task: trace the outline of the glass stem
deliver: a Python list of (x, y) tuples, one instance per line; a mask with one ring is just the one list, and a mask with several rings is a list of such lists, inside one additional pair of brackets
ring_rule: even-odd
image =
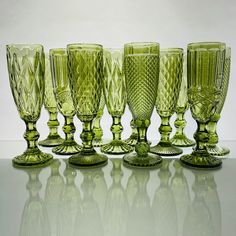
[(95, 152), (94, 148), (93, 147), (92, 142), (94, 137), (94, 133), (92, 127), (92, 120), (90, 121), (85, 121), (82, 123), (83, 127), (82, 133), (81, 133), (80, 137), (82, 141), (83, 146), (82, 151), (83, 152), (87, 153), (91, 152)]
[(123, 130), (123, 127), (121, 123), (121, 117), (117, 117), (113, 116), (112, 119), (113, 119), (113, 123), (111, 127), (111, 129), (110, 129), (113, 134), (113, 140), (121, 140), (121, 134)]
[(47, 124), (49, 128), (50, 132), (48, 136), (49, 137), (55, 137), (59, 136), (58, 133), (58, 127), (60, 123), (59, 122), (57, 118), (57, 112), (49, 112), (49, 122), (48, 120)]
[(132, 133), (130, 138), (135, 139), (137, 139), (138, 135), (138, 132), (133, 119), (132, 119), (130, 123), (130, 125), (132, 129)]
[(65, 119), (65, 123), (63, 127), (63, 131), (65, 134), (65, 141), (74, 141), (74, 134), (76, 130), (76, 129), (73, 122), (73, 116), (66, 116), (64, 117)]
[(24, 133), (24, 137), (27, 142), (27, 151), (39, 151), (37, 144), (37, 140), (38, 140), (40, 135), (39, 134), (39, 133), (36, 128), (36, 122), (25, 122), (26, 124), (26, 132)]
[(181, 113), (176, 113), (177, 118), (176, 119), (174, 123), (176, 130), (176, 135), (181, 136), (185, 135), (184, 134), (184, 128), (185, 128), (187, 123), (184, 117), (184, 114), (186, 113), (179, 112)]
[(219, 139), (218, 136), (216, 128), (217, 128), (217, 123), (220, 118), (220, 115), (217, 116), (217, 117), (209, 122), (208, 122), (207, 126), (207, 130), (209, 135), (209, 139), (208, 144), (210, 147), (215, 147), (218, 142)]
[(169, 122), (170, 120), (170, 116), (166, 117), (161, 116), (161, 124), (159, 128), (159, 131), (161, 135), (160, 143), (167, 143), (171, 142), (169, 140), (170, 134), (172, 131), (172, 129)]
[(207, 152), (206, 144), (207, 144), (209, 139), (208, 134), (208, 132), (206, 130), (206, 123), (202, 123), (197, 121), (197, 130), (194, 135), (194, 139), (196, 140), (196, 146), (195, 151), (206, 152)]
[(99, 140), (101, 140), (103, 135), (103, 131), (101, 127), (101, 120), (103, 113), (103, 111), (101, 110), (99, 111), (98, 111), (97, 115), (94, 120), (93, 127), (93, 131), (95, 135), (94, 139)]

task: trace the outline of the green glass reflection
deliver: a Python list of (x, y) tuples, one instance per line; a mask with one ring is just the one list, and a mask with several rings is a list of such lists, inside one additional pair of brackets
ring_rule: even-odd
[(107, 163), (107, 156), (97, 153), (94, 148), (92, 142), (94, 137), (94, 133), (92, 129), (92, 124), (93, 120), (97, 113), (99, 106), (102, 91), (103, 81), (103, 48), (101, 45), (93, 44), (72, 44), (67, 46), (68, 58), (68, 72), (70, 80), (71, 90), (73, 102), (77, 113), (77, 117), (82, 121), (83, 125), (83, 130), (80, 136), (83, 142), (83, 146), (81, 152), (69, 158), (70, 164), (81, 166), (85, 166), (98, 165)]
[(207, 150), (207, 145), (209, 138), (206, 128), (206, 125), (214, 115), (220, 98), (223, 75), (225, 52), (226, 47), (224, 43), (219, 43), (207, 42), (205, 43), (193, 43), (188, 45), (188, 57), (187, 61), (188, 71), (188, 98), (190, 105), (192, 115), (197, 123), (197, 130), (194, 135), (194, 138), (196, 142), (196, 146), (192, 154), (182, 156), (180, 159), (183, 164), (190, 167), (199, 168), (217, 168), (222, 165), (222, 161), (213, 156), (211, 156)]
[(220, 99), (218, 105), (217, 103), (216, 111), (215, 115), (211, 118), (210, 122), (207, 125), (207, 130), (209, 134), (209, 141), (207, 147), (210, 154), (218, 156), (223, 156), (229, 154), (230, 150), (226, 147), (224, 147), (217, 145), (218, 141), (218, 135), (216, 131), (217, 124), (220, 118), (220, 115), (223, 108), (227, 93), (230, 75), (231, 52), (231, 48), (227, 47), (226, 50), (225, 61), (224, 68), (222, 85)]
[(130, 109), (136, 126), (138, 131), (138, 142), (135, 147), (136, 153), (132, 154), (126, 154), (123, 159), (125, 164), (133, 166), (145, 167), (158, 166), (162, 161), (161, 157), (155, 154), (149, 153), (150, 147), (147, 141), (147, 129), (150, 124), (150, 118), (152, 114), (156, 99), (159, 73), (159, 43), (131, 43), (125, 44), (124, 51), (124, 65), (125, 77), (127, 92), (128, 104)]
[(164, 155), (177, 155), (182, 153), (182, 149), (178, 148), (171, 144), (170, 139), (170, 134), (172, 130), (169, 121), (174, 112), (176, 108), (177, 100), (179, 95), (181, 82), (182, 78), (183, 64), (183, 49), (177, 48), (170, 48), (161, 50), (160, 55), (160, 73), (156, 101), (156, 109), (161, 119), (161, 124), (159, 128), (159, 133), (160, 131), (161, 137), (160, 142), (155, 146), (151, 147), (150, 151), (157, 154)]
[(65, 139), (62, 144), (52, 149), (53, 152), (60, 155), (65, 155), (78, 153), (81, 149), (81, 146), (77, 144), (74, 138), (74, 134), (76, 130), (73, 122), (73, 118), (76, 112), (73, 103), (71, 96), (69, 81), (67, 73), (67, 56), (66, 49), (51, 49), (49, 53), (50, 53), (50, 61), (51, 65), (52, 77), (54, 92), (58, 108), (61, 113), (64, 117), (65, 123), (63, 127), (63, 131), (65, 134)]
[(12, 94), (20, 116), (26, 125), (26, 130), (24, 137), (27, 142), (27, 150), (23, 154), (18, 156), (13, 159), (13, 164), (20, 166), (28, 166), (43, 165), (49, 162), (53, 157), (49, 154), (41, 152), (36, 144), (39, 137), (39, 134), (36, 128), (36, 123), (40, 116), (41, 108), (43, 103), (45, 84), (44, 76), (45, 66), (45, 59), (43, 47), (42, 45), (6, 45), (7, 55), (7, 59), (9, 78)]
[(105, 153), (112, 154), (122, 154), (132, 152), (133, 148), (123, 141), (121, 139), (121, 134), (123, 130), (123, 127), (121, 123), (121, 117), (124, 113), (127, 99), (126, 93), (125, 80), (123, 73), (123, 52), (119, 49), (105, 49), (104, 52), (104, 92), (106, 104), (109, 113), (112, 117), (113, 123), (111, 127), (111, 130), (113, 134), (113, 140), (109, 143), (101, 147), (101, 151)]

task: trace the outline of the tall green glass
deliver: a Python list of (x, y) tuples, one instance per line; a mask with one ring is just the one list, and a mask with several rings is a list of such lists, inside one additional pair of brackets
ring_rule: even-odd
[(39, 142), (39, 145), (47, 147), (51, 147), (60, 145), (63, 141), (63, 140), (58, 133), (58, 130), (59, 122), (57, 118), (57, 106), (53, 90), (52, 80), (51, 76), (50, 63), (49, 56), (47, 53), (45, 56), (45, 83), (44, 102), (44, 106), (47, 111), (48, 111), (49, 115), (49, 121), (47, 122), (50, 132), (46, 139)]
[(169, 122), (171, 117), (175, 111), (180, 90), (181, 80), (182, 82), (183, 60), (183, 49), (179, 48), (169, 48), (167, 49), (162, 49), (160, 53), (160, 74), (159, 78), (157, 94), (156, 103), (156, 109), (161, 119), (161, 124), (159, 128), (159, 133), (160, 131), (161, 137), (160, 142), (155, 146), (151, 147), (150, 151), (157, 154), (164, 155), (177, 155), (182, 153), (182, 149), (178, 148), (171, 144), (170, 139), (170, 134), (172, 130)]
[(230, 75), (231, 52), (231, 48), (227, 46), (226, 51), (225, 60), (223, 76), (222, 86), (221, 90), (221, 94), (219, 102), (217, 105), (215, 114), (208, 123), (207, 126), (207, 130), (209, 135), (209, 139), (207, 147), (209, 153), (213, 155), (219, 156), (223, 156), (229, 154), (230, 150), (226, 147), (224, 147), (217, 145), (218, 141), (218, 135), (216, 131), (217, 123), (219, 121), (221, 112), (223, 108), (227, 93)]
[(187, 95), (187, 53), (185, 53), (184, 56), (183, 71), (183, 75), (181, 84), (180, 91), (175, 111), (176, 113), (176, 119), (174, 123), (175, 127), (176, 127), (176, 131), (175, 135), (171, 138), (171, 143), (176, 146), (185, 147), (189, 147), (195, 145), (195, 142), (187, 137), (185, 133), (184, 134), (184, 129), (187, 123), (184, 117), (185, 113), (189, 108), (189, 105)]
[(74, 165), (83, 166), (89, 166), (107, 164), (107, 158), (105, 155), (99, 154), (96, 152), (92, 144), (94, 136), (94, 133), (92, 129), (92, 124), (93, 120), (97, 113), (101, 96), (103, 83), (103, 46), (96, 44), (71, 44), (67, 46), (68, 60), (68, 69), (70, 81), (72, 97), (73, 101), (77, 114), (78, 118), (82, 121), (83, 125), (83, 130), (80, 136), (83, 142), (83, 146), (81, 152), (69, 158), (69, 163)]
[(52, 155), (40, 151), (37, 145), (37, 141), (39, 137), (39, 134), (36, 128), (36, 123), (40, 116), (42, 104), (43, 104), (45, 84), (44, 74), (45, 68), (45, 59), (43, 46), (34, 44), (30, 45), (13, 44), (6, 46), (7, 59), (9, 78), (12, 94), (20, 116), (26, 125), (26, 130), (24, 137), (27, 142), (27, 150), (23, 154), (18, 156), (13, 159), (13, 164), (20, 167), (39, 166), (49, 163), (52, 159)]
[(214, 115), (220, 98), (224, 66), (226, 45), (223, 43), (209, 42), (201, 43), (193, 43), (188, 45), (187, 59), (188, 75), (188, 98), (192, 115), (197, 123), (197, 130), (194, 135), (194, 138), (196, 142), (196, 146), (192, 154), (184, 155), (180, 158), (181, 161), (184, 165), (195, 168), (219, 168), (222, 164), (221, 160), (213, 156), (211, 156), (207, 150), (207, 144), (209, 140), (208, 133), (206, 129), (206, 125)]
[(69, 81), (67, 73), (67, 56), (66, 49), (61, 48), (57, 49), (51, 49), (49, 53), (50, 53), (50, 58), (52, 77), (54, 92), (58, 108), (61, 113), (64, 117), (65, 123), (63, 127), (63, 131), (65, 134), (65, 139), (62, 144), (52, 149), (53, 152), (60, 155), (66, 155), (78, 153), (82, 147), (75, 142), (74, 138), (74, 134), (76, 130), (73, 120), (76, 111), (72, 100), (70, 89)]
[(147, 141), (147, 129), (150, 124), (150, 118), (152, 114), (154, 107), (156, 99), (159, 73), (159, 43), (129, 43), (124, 45), (124, 67), (125, 77), (127, 92), (128, 104), (132, 114), (138, 133), (138, 142), (135, 147), (136, 153), (130, 154), (126, 154), (123, 159), (125, 164), (132, 166), (144, 167), (148, 167), (157, 166), (161, 163), (162, 159), (158, 155), (149, 153), (150, 147)]
[(123, 131), (123, 127), (121, 123), (121, 117), (124, 113), (127, 100), (125, 83), (125, 79), (123, 73), (123, 54), (122, 50), (118, 49), (105, 49), (104, 52), (104, 92), (106, 104), (109, 113), (112, 117), (113, 123), (111, 127), (111, 130), (113, 134), (113, 140), (109, 143), (102, 146), (101, 151), (105, 153), (112, 154), (124, 154), (133, 151), (133, 148), (125, 142), (121, 140), (121, 132)]

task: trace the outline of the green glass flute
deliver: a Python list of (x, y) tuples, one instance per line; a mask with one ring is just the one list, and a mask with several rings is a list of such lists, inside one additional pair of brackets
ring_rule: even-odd
[(218, 105), (217, 103), (216, 111), (215, 115), (211, 118), (210, 122), (208, 122), (207, 126), (207, 130), (209, 135), (209, 139), (207, 147), (209, 153), (216, 156), (223, 156), (229, 154), (230, 150), (226, 147), (224, 147), (217, 145), (218, 141), (218, 135), (216, 131), (217, 123), (219, 121), (221, 112), (223, 108), (225, 101), (228, 89), (228, 86), (230, 77), (230, 73), (231, 53), (231, 48), (227, 46), (226, 51), (225, 60), (223, 76), (222, 86), (220, 99)]
[(67, 54), (66, 49), (62, 48), (58, 48), (56, 49), (51, 49), (49, 53), (50, 53), (50, 63), (51, 67), (52, 77), (54, 92), (58, 108), (61, 113), (64, 117), (65, 123), (63, 127), (63, 131), (65, 134), (65, 139), (62, 144), (52, 149), (53, 152), (60, 155), (66, 155), (78, 153), (82, 148), (74, 139), (74, 134), (76, 130), (73, 120), (76, 111), (72, 100), (70, 89), (69, 81), (67, 73)]
[(106, 144), (101, 147), (101, 151), (105, 153), (112, 154), (124, 154), (133, 151), (133, 147), (121, 140), (121, 134), (123, 130), (123, 127), (121, 123), (121, 117), (124, 113), (127, 100), (125, 83), (125, 79), (123, 73), (123, 55), (122, 50), (118, 49), (104, 49), (104, 90), (105, 100), (107, 108), (109, 113), (112, 117), (113, 122), (111, 127), (111, 131), (113, 134), (113, 139), (110, 143)]
[(94, 136), (94, 133), (92, 129), (92, 124), (93, 120), (97, 113), (99, 106), (102, 91), (103, 81), (103, 46), (96, 44), (81, 44), (71, 44), (67, 46), (68, 60), (68, 68), (72, 97), (74, 105), (76, 110), (77, 116), (83, 124), (83, 130), (80, 136), (83, 142), (82, 150), (77, 154), (69, 158), (69, 163), (73, 165), (77, 165), (82, 167), (98, 165), (102, 165), (107, 163), (107, 158), (105, 155), (99, 154), (96, 152), (92, 144)]
[(58, 127), (60, 124), (57, 118), (57, 106), (53, 90), (52, 80), (51, 76), (50, 63), (49, 56), (47, 53), (45, 56), (45, 83), (44, 102), (44, 106), (47, 111), (48, 111), (49, 115), (49, 121), (47, 122), (50, 132), (46, 139), (39, 142), (39, 145), (47, 147), (51, 147), (60, 145), (63, 141), (63, 140), (58, 133)]
[(176, 113), (176, 119), (174, 123), (174, 124), (176, 128), (176, 132), (174, 136), (170, 140), (173, 145), (183, 147), (187, 147), (194, 146), (195, 142), (187, 137), (185, 133), (184, 132), (184, 127), (185, 129), (187, 123), (184, 117), (185, 113), (189, 108), (189, 105), (187, 95), (187, 53), (185, 53), (184, 56), (183, 71), (183, 75), (181, 84), (180, 91), (175, 111)]
[(180, 90), (181, 80), (182, 82), (183, 60), (183, 49), (179, 48), (170, 48), (166, 49), (162, 49), (160, 53), (160, 74), (159, 78), (157, 94), (156, 103), (156, 109), (161, 119), (161, 124), (159, 128), (159, 133), (160, 131), (161, 137), (160, 142), (156, 145), (150, 148), (150, 152), (162, 155), (178, 155), (182, 153), (182, 149), (175, 146), (170, 142), (170, 134), (172, 130), (170, 123), (170, 119), (173, 114), (175, 110)]
[(128, 104), (130, 109), (138, 132), (138, 141), (135, 147), (136, 153), (126, 154), (123, 158), (125, 164), (129, 166), (150, 167), (158, 166), (161, 163), (162, 159), (159, 155), (149, 153), (150, 147), (147, 141), (147, 129), (150, 124), (150, 119), (155, 105), (159, 73), (159, 43), (129, 43), (124, 45), (124, 67)]
[(40, 116), (42, 106), (44, 97), (45, 81), (44, 77), (45, 65), (45, 59), (43, 46), (34, 44), (30, 45), (18, 44), (6, 45), (7, 61), (9, 78), (12, 94), (20, 116), (26, 125), (26, 130), (24, 137), (27, 142), (27, 150), (23, 154), (18, 156), (13, 159), (13, 164), (20, 167), (40, 166), (48, 164), (52, 160), (53, 156), (50, 154), (44, 153), (38, 148), (37, 141), (39, 137), (39, 134), (36, 128), (36, 123)]
[(219, 168), (222, 164), (221, 160), (211, 155), (207, 150), (207, 144), (209, 140), (209, 136), (206, 127), (207, 124), (215, 114), (218, 103), (220, 99), (221, 89), (223, 79), (223, 75), (226, 45), (223, 43), (209, 42), (201, 43), (192, 43), (188, 45), (187, 57), (188, 76), (187, 74), (188, 84), (188, 98), (192, 115), (197, 123), (197, 130), (194, 135), (194, 138), (196, 142), (196, 146), (194, 150), (191, 154), (183, 155), (180, 159), (182, 163), (186, 166), (194, 168)]

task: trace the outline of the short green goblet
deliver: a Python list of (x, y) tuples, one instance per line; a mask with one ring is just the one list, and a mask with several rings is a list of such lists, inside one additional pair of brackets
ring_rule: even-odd
[(94, 117), (96, 117), (98, 110), (102, 91), (103, 81), (103, 46), (96, 44), (71, 44), (67, 46), (68, 60), (68, 68), (72, 97), (78, 118), (82, 121), (83, 125), (83, 130), (80, 136), (83, 142), (83, 146), (81, 151), (77, 154), (69, 158), (69, 163), (73, 165), (81, 166), (82, 167), (98, 165), (103, 165), (107, 163), (107, 158), (105, 155), (99, 154), (96, 152), (92, 144), (94, 136), (94, 133), (92, 129), (92, 124)]
[(189, 106), (187, 94), (187, 53), (184, 54), (183, 72), (183, 76), (181, 84), (180, 91), (175, 111), (176, 113), (176, 119), (174, 123), (174, 124), (176, 128), (176, 132), (174, 136), (170, 140), (173, 145), (183, 147), (187, 147), (194, 146), (195, 142), (187, 137), (185, 133), (184, 132), (184, 127), (185, 129), (187, 123), (184, 117), (184, 116), (186, 112), (189, 108)]
[(196, 146), (191, 154), (183, 155), (180, 159), (182, 164), (189, 167), (196, 168), (207, 168), (209, 169), (221, 167), (223, 161), (209, 154), (207, 148), (207, 144), (209, 140), (209, 136), (206, 127), (207, 124), (216, 113), (217, 105), (220, 99), (222, 82), (223, 82), (223, 74), (225, 58), (225, 51), (226, 47), (225, 43), (209, 42), (201, 43), (192, 43), (187, 46), (187, 63), (188, 73), (187, 77), (188, 81), (188, 98), (192, 115), (197, 123), (197, 130), (194, 135), (194, 138), (196, 142)]
[(13, 159), (13, 164), (16, 166), (21, 167), (40, 166), (48, 164), (52, 160), (53, 156), (50, 154), (44, 153), (38, 148), (37, 143), (39, 136), (39, 134), (36, 128), (36, 123), (40, 116), (42, 106), (44, 97), (45, 81), (44, 77), (45, 65), (45, 58), (43, 46), (34, 44), (30, 45), (16, 44), (6, 45), (7, 60), (10, 84), (14, 100), (21, 119), (26, 123), (26, 130), (24, 137), (27, 142), (27, 150), (23, 154), (18, 156)]
[(170, 156), (182, 154), (183, 150), (179, 148), (170, 143), (170, 134), (172, 130), (170, 123), (170, 119), (173, 114), (175, 110), (180, 90), (180, 87), (182, 79), (183, 63), (183, 49), (179, 48), (169, 48), (167, 49), (162, 49), (160, 53), (160, 73), (157, 93), (156, 104), (156, 109), (161, 119), (161, 124), (159, 128), (159, 133), (160, 131), (161, 137), (160, 142), (155, 146), (151, 147), (150, 152), (162, 155)]
[(230, 75), (231, 52), (231, 48), (227, 46), (226, 51), (225, 60), (223, 76), (222, 86), (221, 90), (221, 94), (219, 102), (217, 105), (215, 114), (208, 123), (207, 126), (207, 130), (209, 135), (209, 139), (207, 147), (208, 151), (211, 155), (219, 156), (223, 156), (229, 154), (230, 150), (226, 147), (224, 147), (217, 145), (218, 141), (218, 135), (216, 131), (217, 123), (219, 121), (221, 112), (223, 108), (227, 93)]
[(105, 49), (104, 52), (104, 92), (106, 104), (109, 113), (112, 117), (113, 123), (111, 127), (111, 130), (113, 134), (113, 139), (110, 143), (106, 144), (101, 147), (101, 151), (105, 153), (112, 154), (124, 154), (133, 151), (133, 147), (121, 140), (121, 132), (123, 131), (123, 127), (121, 123), (121, 117), (124, 113), (127, 100), (125, 80), (123, 73), (123, 54), (122, 50), (118, 49)]
[(47, 111), (48, 111), (49, 115), (49, 121), (47, 122), (50, 132), (46, 139), (39, 142), (39, 145), (47, 147), (51, 147), (60, 145), (63, 141), (63, 140), (58, 133), (58, 130), (59, 122), (57, 118), (57, 106), (53, 90), (50, 65), (49, 55), (47, 53), (45, 56), (45, 85), (44, 102), (44, 106)]
[(67, 54), (66, 49), (60, 48), (58, 49), (51, 49), (49, 53), (50, 53), (50, 63), (51, 67), (52, 77), (54, 92), (58, 108), (61, 113), (64, 117), (65, 123), (63, 127), (63, 131), (65, 134), (65, 139), (62, 144), (52, 149), (53, 152), (60, 155), (68, 155), (78, 153), (82, 147), (75, 142), (74, 138), (74, 134), (76, 130), (73, 120), (76, 111), (72, 100), (70, 89), (69, 81), (67, 73)]
[(124, 67), (128, 104), (138, 131), (138, 141), (135, 147), (136, 153), (127, 154), (123, 157), (124, 165), (140, 167), (153, 167), (157, 166), (161, 163), (162, 159), (159, 155), (149, 153), (150, 147), (147, 141), (147, 129), (150, 124), (150, 120), (155, 104), (157, 94), (157, 90), (159, 74), (159, 43), (129, 43), (124, 45)]

